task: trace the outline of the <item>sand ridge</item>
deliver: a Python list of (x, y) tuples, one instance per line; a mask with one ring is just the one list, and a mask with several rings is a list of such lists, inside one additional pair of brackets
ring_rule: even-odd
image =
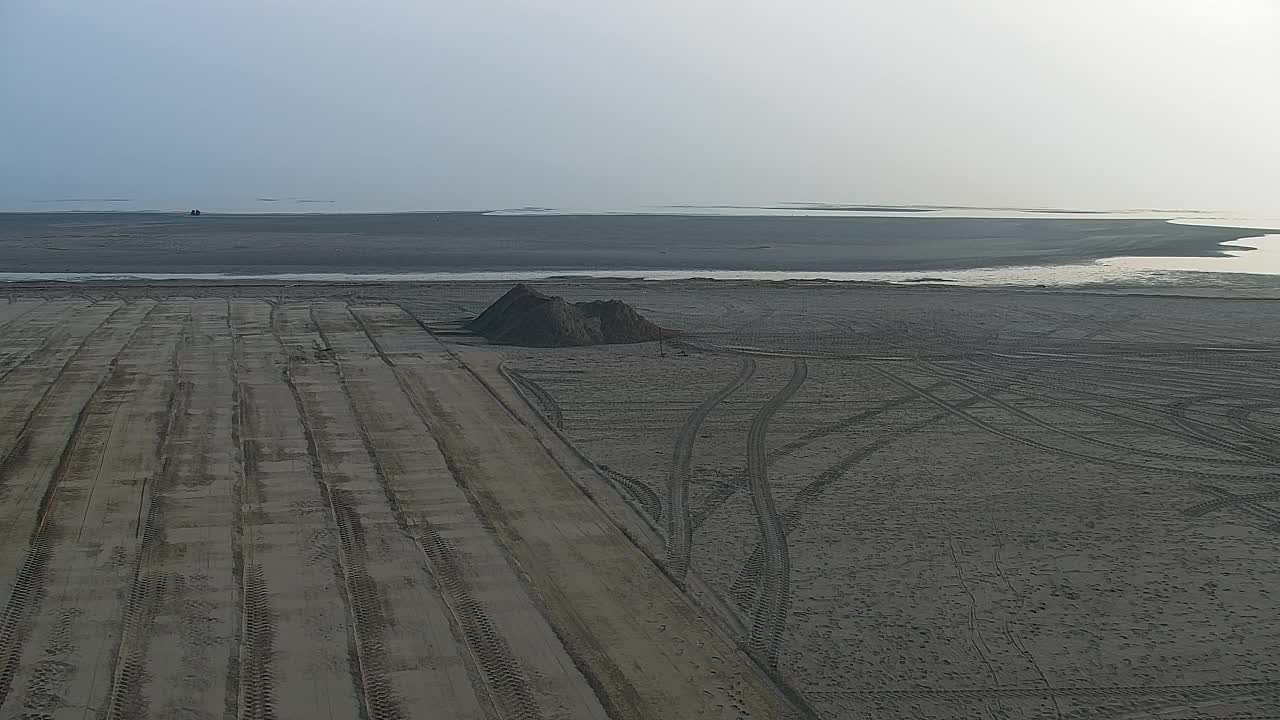
[(498, 343), (539, 347), (553, 347), (635, 343), (659, 340), (674, 335), (645, 319), (630, 306), (620, 300), (595, 300), (571, 303), (558, 296), (547, 296), (523, 284), (516, 284), (465, 326), (468, 331)]

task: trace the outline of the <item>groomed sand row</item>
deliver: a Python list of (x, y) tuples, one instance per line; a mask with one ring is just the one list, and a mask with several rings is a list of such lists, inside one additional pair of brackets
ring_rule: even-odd
[(496, 394), (400, 306), (373, 302), (281, 302), (256, 298), (69, 299), (64, 296), (0, 304), (0, 598), (0, 718), (562, 718), (783, 717), (792, 707), (753, 660), (701, 613), (568, 474), (573, 455), (511, 408), (511, 395)]

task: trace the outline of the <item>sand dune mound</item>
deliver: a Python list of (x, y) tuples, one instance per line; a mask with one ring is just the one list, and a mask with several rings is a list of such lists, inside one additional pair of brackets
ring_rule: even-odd
[(653, 341), (673, 334), (644, 318), (626, 303), (616, 300), (571, 303), (559, 296), (548, 296), (523, 284), (517, 284), (466, 326), (470, 330), (497, 343), (542, 347), (575, 346)]

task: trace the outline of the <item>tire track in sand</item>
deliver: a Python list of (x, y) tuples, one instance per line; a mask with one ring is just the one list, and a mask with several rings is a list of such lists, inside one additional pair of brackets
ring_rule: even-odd
[[(10, 331), (11, 327), (16, 328), (22, 325), (21, 321), (26, 319), (38, 309), (43, 309), (50, 303), (46, 300), (41, 300), (32, 303), (32, 307), (27, 308), (18, 313), (11, 315), (6, 319), (0, 323), (0, 336), (7, 335)], [(13, 298), (9, 297), (9, 304), (13, 305)], [(6, 356), (3, 360), (7, 361), (10, 356)]]
[[(0, 373), (0, 384), (32, 358), (37, 356), (48, 348), (57, 337), (57, 332), (50, 332), (42, 336), (38, 345), (26, 350), (11, 350), (0, 359), (0, 367), (4, 368)], [(28, 321), (40, 322), (44, 320), (44, 315), (49, 311), (55, 311), (54, 319), (61, 314), (60, 310), (54, 303), (46, 302), (40, 302), (37, 308), (30, 309), (18, 316)], [(10, 331), (9, 326), (14, 324), (18, 318), (12, 318), (8, 324), (0, 324), (0, 337), (7, 336)], [(67, 327), (63, 326), (56, 329), (65, 332)]]
[(1208, 473), (1175, 468), (1154, 467), (1138, 463), (1093, 456), (1054, 446), (1001, 429), (961, 409), (951, 402), (943, 399), (921, 387), (899, 377), (871, 363), (863, 364), (903, 388), (916, 393), (921, 397), (951, 413), (968, 423), (989, 433), (1038, 450), (1087, 462), (1149, 472), (1156, 472), (1185, 477), (1214, 480), (1272, 481), (1280, 479), (1280, 475), (1274, 473), (1253, 475), (1236, 473)]
[[(494, 624), (482, 603), (475, 598), (464, 562), (450, 542), (439, 534), (431, 524), (404, 519), (409, 531), (416, 539), (428, 562), (428, 567), (439, 582), (446, 604), (462, 632), (463, 643), (475, 660), (491, 700), (504, 720), (539, 720), (542, 716), (530, 679), (524, 669), (514, 656), (506, 639)], [(407, 384), (394, 360), (389, 356), (359, 313), (348, 307), (348, 311), (383, 363), (389, 368), (399, 388), (425, 428), (432, 430), (431, 413), (420, 405), (420, 399)], [(456, 482), (462, 485), (444, 447), (439, 448)], [(366, 447), (370, 450), (370, 457), (377, 462), (371, 441)], [(432, 438), (439, 446), (439, 441), (433, 434)]]
[[(1160, 415), (1174, 420), (1177, 415), (1173, 410), (1124, 399), (1114, 392), (1110, 394), (1082, 389), (1093, 385), (1083, 385), (1078, 377), (1041, 367), (1037, 369), (1038, 374), (1033, 376), (1029, 370), (1004, 370), (982, 364), (967, 358), (967, 363), (988, 380), (983, 381), (970, 376), (970, 380), (998, 386), (1001, 390), (1114, 419), (1130, 425), (1138, 425), (1185, 442), (1190, 442), (1240, 456), (1258, 460), (1265, 464), (1273, 463), (1276, 458), (1253, 447), (1244, 447), (1208, 433), (1194, 431), (1187, 433), (1185, 427), (1182, 432), (1150, 422), (1108, 411), (1098, 407), (1068, 400), (1055, 395), (1047, 395), (1043, 391), (1060, 393), (1067, 392), (1148, 413)], [(1041, 388), (1039, 393), (1015, 390), (1014, 386)], [(1121, 386), (1107, 385), (1115, 390)]]
[[(978, 616), (977, 597), (967, 583), (959, 555), (956, 550), (953, 535), (949, 526), (944, 519), (943, 524), (949, 555), (952, 561), (961, 592), (968, 598), (968, 604), (966, 622), (967, 630), (971, 644), (977, 656), (990, 675), (994, 689), (998, 691), (1002, 686), (999, 677), (991, 660), (991, 652), (990, 647), (982, 633), (980, 620)], [(1000, 698), (997, 694), (995, 700), (997, 709), (1002, 716), (1004, 712)]]
[(1265, 432), (1250, 417), (1254, 412), (1275, 406), (1271, 403), (1263, 402), (1232, 408), (1227, 414), (1228, 421), (1239, 433), (1252, 439), (1272, 445), (1276, 444), (1280, 438), (1273, 434)]
[[(978, 395), (1009, 413), (1045, 430), (1083, 443), (1120, 451), (1126, 454), (1139, 455), (1177, 463), (1198, 462), (1222, 466), (1229, 465), (1256, 467), (1274, 464), (1260, 461), (1224, 459), (1185, 455), (1145, 449), (1106, 440), (1070, 430), (1051, 423), (995, 397), (995, 393), (1004, 389), (997, 387), (978, 387), (949, 373), (944, 369), (928, 361), (919, 361), (918, 366), (938, 376), (951, 378), (952, 383), (969, 393)], [(1056, 399), (1043, 396), (1031, 396), (1031, 398), (1058, 405)]]
[[(855, 413), (818, 428), (769, 451), (767, 458), (770, 464), (791, 455), (815, 441), (847, 429), (865, 421), (919, 400), (918, 396), (913, 393), (904, 396), (888, 400), (872, 408)], [(697, 511), (691, 513), (691, 524), (694, 529), (701, 528), (710, 517), (734, 495), (741, 489), (741, 482), (745, 477), (745, 470), (729, 482), (721, 484), (711, 491), (708, 497)], [(933, 384), (929, 389), (937, 389), (949, 384), (945, 381)]]
[(704, 400), (685, 421), (677, 438), (668, 477), (668, 503), (666, 560), (670, 573), (679, 584), (684, 585), (691, 559), (692, 529), (688, 505), (688, 491), (689, 473), (693, 449), (698, 431), (711, 411), (748, 381), (755, 373), (756, 363), (753, 358), (743, 357), (738, 374), (712, 395)]
[[(770, 462), (789, 456), (817, 440), (853, 427), (875, 416), (918, 400), (917, 395), (909, 394), (883, 403), (872, 409), (864, 410), (823, 425), (769, 451), (768, 458)], [(948, 385), (950, 381), (945, 380), (934, 383), (927, 389), (936, 390)]]
[(25, 351), (17, 351), (5, 357), (2, 362), (8, 366), (2, 371), (0, 371), (0, 384), (3, 384), (6, 379), (13, 373), (19, 369), (28, 360), (45, 350), (49, 345), (51, 341), (51, 336), (47, 336), (41, 339), (41, 343), (37, 346)]
[(167, 405), (167, 419), (156, 447), (156, 456), (159, 468), (151, 484), (151, 501), (143, 511), (146, 494), (145, 480), (139, 503), (139, 526), (136, 532), (142, 536), (134, 557), (131, 580), (121, 624), (120, 639), (115, 658), (112, 663), (113, 675), (105, 706), (107, 720), (117, 720), (123, 717), (141, 717), (146, 715), (146, 709), (141, 700), (141, 686), (144, 679), (144, 655), (148, 638), (148, 624), (157, 611), (156, 604), (167, 579), (148, 570), (164, 531), (157, 497), (161, 496), (172, 480), (170, 449), (180, 419), (185, 415), (191, 387), (182, 380), (181, 358), (189, 333), (189, 328), (179, 339), (174, 349), (170, 370), (172, 384)]
[[(1194, 507), (1201, 516), (1207, 511), (1234, 508), (1268, 523), (1262, 528), (1270, 532), (1280, 532), (1280, 512), (1263, 503), (1273, 500), (1280, 495), (1280, 491), (1239, 495), (1234, 494), (1222, 488), (1206, 484), (1198, 484), (1193, 486), (1197, 491), (1218, 496), (1221, 504), (1215, 505), (1210, 501)], [(1194, 517), (1196, 515), (1184, 510), (1184, 514)], [(1202, 509), (1208, 504), (1208, 509)]]
[(1182, 509), (1182, 513), (1190, 517), (1198, 517), (1209, 513), (1238, 505), (1243, 505), (1280, 500), (1280, 490), (1238, 495), (1229, 492), (1219, 487), (1207, 485), (1195, 485), (1194, 488), (1210, 494), (1220, 496), (1215, 499), (1204, 501)]
[[(638, 510), (657, 523), (662, 517), (662, 503), (656, 492), (641, 480), (606, 466), (596, 466), (607, 478), (615, 481), (622, 494), (629, 500), (639, 506)], [(535, 414), (545, 419), (547, 418), (538, 401), (524, 385), (513, 376), (513, 371), (505, 366), (505, 361), (498, 363), (498, 372), (512, 387), (516, 393)], [(562, 428), (551, 426), (553, 432), (563, 438)]]
[[(1031, 699), (1048, 698), (1052, 692), (1046, 688), (1024, 687), (1008, 687), (994, 688), (982, 687), (978, 688), (916, 688), (899, 690), (878, 688), (858, 689), (818, 689), (806, 691), (806, 695), (824, 700), (877, 698), (906, 700), (935, 699), (955, 700), (964, 698), (981, 699), (996, 696)], [(1137, 695), (1173, 695), (1206, 698), (1214, 695), (1265, 692), (1280, 686), (1280, 681), (1266, 680), (1246, 682), (1211, 684), (1129, 686), (1101, 686), (1053, 687), (1052, 695), (1071, 698), (1107, 698)], [(1233, 716), (1241, 719), (1258, 720), (1257, 716)]]
[(38, 400), (29, 409), (13, 442), (0, 457), (0, 492), (4, 489), (6, 480), (5, 469), (26, 450), (30, 439), (30, 429), (33, 422), (47, 404), (54, 389), (65, 374), (67, 369), (86, 347), (90, 338), (96, 334), (128, 305), (122, 304), (107, 315), (89, 332), (82, 337), (60, 365), (52, 378), (48, 380)]
[(793, 371), (790, 380), (757, 413), (748, 432), (747, 445), (747, 468), (754, 512), (764, 552), (764, 569), (760, 591), (752, 613), (752, 621), (748, 639), (749, 648), (767, 668), (776, 668), (781, 640), (790, 603), (790, 560), (784, 532), (767, 476), (767, 449), (765, 443), (769, 421), (779, 408), (795, 395), (807, 378), (808, 368), (805, 359), (793, 359)]
[(275, 720), (274, 673), (271, 661), (275, 651), (275, 622), (261, 565), (255, 561), (257, 530), (251, 518), (257, 514), (257, 502), (247, 480), (257, 460), (245, 438), (245, 395), (238, 370), (242, 351), (234, 323), (233, 303), (228, 298), (226, 320), (230, 343), (228, 370), (232, 387), (231, 440), (236, 481), (233, 506), (235, 529), (232, 552), (239, 604), (237, 643), (229, 658), (225, 717), (247, 720)]
[(557, 401), (539, 384), (522, 373), (508, 369), (507, 373), (514, 382), (520, 385), (536, 400), (536, 404), (540, 406), (548, 420), (556, 429), (564, 430), (563, 412)]
[[(291, 370), (287, 366), (283, 372), (283, 378), (294, 400), (298, 418), (306, 444), (311, 473), (330, 512), (330, 519), (338, 531), (339, 545), (337, 561), (339, 578), (351, 617), (348, 627), (354, 649), (349, 659), (355, 685), (360, 691), (361, 699), (370, 720), (395, 720), (403, 717), (389, 680), (385, 651), (382, 639), (387, 624), (380, 601), (376, 584), (369, 574), (365, 564), (368, 552), (360, 519), (347, 492), (331, 486), (322, 467), (314, 433), (302, 396)], [(286, 346), (276, 329), (274, 306), (272, 312), (272, 329), (283, 350)]]
[[(4, 705), (12, 688), (13, 681), (20, 668), (23, 650), (30, 628), (28, 620), (45, 595), (46, 568), (52, 554), (56, 529), (50, 522), (51, 511), (56, 503), (58, 490), (69, 469), (75, 450), (79, 444), (85, 423), (99, 393), (116, 373), (120, 354), (125, 350), (160, 304), (156, 303), (129, 330), (78, 412), (53, 471), (50, 475), (36, 513), (35, 525), (28, 540), (28, 552), (18, 571), (7, 602), (0, 617), (0, 708)], [(50, 386), (54, 385), (97, 330), (82, 339), (76, 350), (60, 368)], [(115, 310), (99, 325), (99, 329), (127, 304)], [(40, 407), (35, 407), (22, 432), (27, 432), (32, 418)]]
[[(855, 449), (840, 460), (815, 476), (796, 493), (788, 507), (780, 513), (785, 532), (788, 536), (798, 528), (808, 508), (818, 500), (827, 488), (841, 479), (860, 462), (907, 437), (951, 416), (948, 412), (938, 412), (908, 426), (889, 431), (882, 437), (865, 446)], [(759, 542), (754, 548), (731, 586), (730, 595), (740, 607), (749, 607), (754, 603), (758, 587), (758, 581), (764, 565), (764, 552)], [(958, 402), (957, 407), (963, 408), (980, 402), (983, 398), (975, 396)]]

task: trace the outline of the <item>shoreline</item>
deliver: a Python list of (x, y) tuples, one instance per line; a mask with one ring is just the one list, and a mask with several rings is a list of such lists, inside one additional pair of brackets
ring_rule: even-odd
[(669, 216), (499, 216), (474, 213), (435, 213), (384, 215), (209, 215), (198, 217), (120, 213), (47, 213), (43, 214), (0, 214), (0, 251), (8, 276), (131, 277), (313, 277), (335, 279), (354, 275), (386, 277), (415, 273), (415, 279), (531, 278), (552, 275), (619, 275), (664, 278), (704, 275), (769, 279), (778, 277), (906, 280), (911, 276), (995, 272), (1007, 276), (1015, 268), (1086, 267), (1095, 261), (1120, 257), (1225, 257), (1240, 250), (1223, 244), (1259, 236), (1257, 229), (1151, 219), (1037, 218)]
[[(800, 280), (718, 280), (706, 278), (655, 280), (614, 277), (565, 276), (521, 281), (559, 294), (627, 296), (635, 292), (784, 292), (807, 289), (815, 293), (890, 291), (908, 297), (923, 297), (938, 294), (977, 294), (985, 296), (1082, 296), (1132, 298), (1141, 297), (1191, 301), (1210, 300), (1230, 300), (1246, 302), (1280, 302), (1280, 281), (1273, 276), (1223, 274), (1218, 284), (1182, 285), (1099, 284), (1068, 286), (1004, 285), (970, 285), (948, 282), (887, 282)], [(110, 297), (183, 297), (206, 292), (228, 297), (240, 297), (248, 293), (267, 293), (279, 298), (305, 298), (331, 296), (374, 299), (409, 294), (426, 297), (461, 295), (477, 297), (475, 313), (519, 281), (497, 280), (386, 282), (283, 281), (264, 278), (239, 280), (125, 280), (0, 282), (0, 305), (46, 294), (86, 297), (106, 292)]]

